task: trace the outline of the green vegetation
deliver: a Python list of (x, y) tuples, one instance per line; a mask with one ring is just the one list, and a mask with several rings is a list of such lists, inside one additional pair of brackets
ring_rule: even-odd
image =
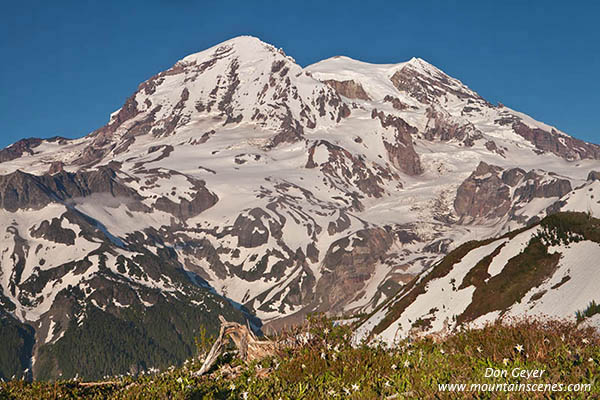
[[(350, 346), (351, 328), (346, 326), (334, 326), (327, 319), (313, 318), (304, 328), (287, 333), (280, 338), (288, 344), (276, 355), (244, 365), (229, 352), (221, 358), (209, 375), (200, 377), (195, 375), (201, 364), (198, 360), (191, 360), (180, 368), (170, 368), (152, 375), (139, 375), (135, 377), (112, 378), (97, 386), (84, 386), (74, 380), (51, 383), (15, 381), (0, 384), (1, 399), (199, 399), (396, 399), (467, 398), (490, 399), (498, 397), (516, 399), (549, 398), (587, 399), (600, 397), (600, 336), (596, 330), (561, 321), (516, 321), (508, 325), (497, 323), (478, 329), (465, 329), (436, 341), (429, 337), (403, 341), (391, 349), (382, 344)], [(541, 383), (590, 384), (590, 391), (563, 393), (514, 392), (509, 394), (496, 392), (448, 393), (439, 391), (438, 383)], [(541, 378), (514, 378), (509, 375), (513, 368), (546, 370)], [(508, 377), (485, 378), (487, 367), (510, 371)]]
[(482, 280), (474, 282), (476, 288), (473, 294), (473, 300), (465, 310), (456, 320), (459, 324), (473, 320), (482, 315), (497, 310), (504, 310), (522, 299), (529, 290), (538, 286), (555, 272), (560, 257), (559, 253), (548, 254), (547, 249), (538, 238), (533, 238), (521, 253), (509, 260), (501, 273), (491, 278), (486, 282)]
[(581, 322), (587, 318), (597, 314), (600, 314), (600, 305), (599, 305), (593, 300), (592, 300), (586, 309), (582, 311), (578, 311), (576, 314), (576, 318), (578, 322)]
[[(547, 247), (552, 245), (567, 244), (584, 240), (590, 240), (600, 243), (600, 220), (583, 213), (573, 212), (562, 212), (545, 217), (538, 225), (542, 228), (519, 255), (511, 259), (501, 273), (491, 278), (487, 271), (492, 260), (501, 250), (503, 245), (481, 260), (468, 272), (462, 282), (451, 282), (453, 290), (462, 289), (472, 285), (476, 287), (471, 305), (456, 319), (458, 323), (468, 322), (486, 313), (497, 310), (504, 310), (520, 300), (531, 289), (539, 285), (555, 271), (560, 257), (559, 253), (548, 254)], [(371, 315), (377, 312), (384, 307), (389, 307), (386, 315), (372, 331), (377, 334), (382, 332), (401, 316), (404, 311), (415, 301), (417, 297), (425, 292), (428, 284), (433, 280), (446, 276), (461, 259), (473, 250), (486, 245), (501, 238), (493, 238), (480, 241), (467, 241), (449, 253), (426, 274), (417, 277), (401, 289), (399, 293), (390, 300), (381, 304)], [(508, 232), (501, 237), (511, 239), (535, 225)], [(540, 297), (544, 294), (539, 292)]]
[[(478, 247), (492, 242), (495, 239), (490, 239), (483, 241), (468, 241), (452, 251), (433, 267), (431, 271), (423, 279), (419, 280), (419, 276), (416, 277), (404, 287), (399, 294), (403, 296), (395, 304), (391, 306), (386, 315), (372, 331), (377, 334), (382, 332), (401, 316), (407, 307), (414, 302), (417, 297), (425, 292), (428, 283), (434, 279), (440, 278), (445, 276), (451, 271), (453, 266), (457, 263), (472, 250)], [(375, 313), (382, 307), (386, 306), (389, 303), (382, 303), (371, 315)]]
[(546, 244), (553, 245), (557, 245), (562, 244), (567, 245), (573, 242), (578, 242), (581, 240), (589, 240), (600, 244), (600, 219), (594, 218), (587, 214), (578, 212), (563, 212), (551, 215), (543, 219), (539, 224), (544, 230), (538, 235)]
[(22, 377), (24, 369), (28, 368), (30, 359), (29, 355), (33, 346), (33, 329), (29, 326), (23, 324), (9, 315), (0, 311), (0, 378), (5, 379), (9, 379), (14, 376), (18, 378)]
[[(124, 308), (114, 307), (105, 311), (93, 306), (88, 306), (83, 324), (79, 324), (73, 319), (63, 337), (55, 343), (40, 347), (36, 378), (42, 380), (74, 377), (78, 375), (87, 379), (99, 379), (105, 376), (129, 373), (133, 374), (153, 368), (164, 368), (173, 364), (181, 365), (184, 360), (194, 355), (195, 350), (194, 337), (214, 335), (218, 332), (218, 328), (215, 315), (199, 307), (193, 307), (181, 301), (159, 296), (153, 306), (147, 308), (137, 305)], [(228, 305), (221, 310), (229, 320), (240, 321), (240, 315)], [(203, 301), (210, 302), (211, 298), (205, 297)], [(217, 304), (213, 304), (212, 309), (220, 308)]]

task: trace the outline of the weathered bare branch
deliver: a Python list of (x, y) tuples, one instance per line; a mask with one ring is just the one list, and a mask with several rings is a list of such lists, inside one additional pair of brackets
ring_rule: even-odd
[(221, 316), (219, 316), (221, 323), (220, 333), (205, 359), (201, 368), (198, 372), (199, 376), (209, 371), (223, 351), (228, 336), (239, 350), (239, 357), (246, 362), (266, 357), (275, 354), (276, 348), (276, 343), (270, 340), (259, 340), (254, 334), (248, 325), (244, 325), (234, 322), (228, 322)]

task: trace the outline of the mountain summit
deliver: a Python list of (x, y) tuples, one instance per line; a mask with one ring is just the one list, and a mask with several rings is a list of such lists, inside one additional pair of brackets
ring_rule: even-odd
[[(283, 51), (245, 35), (184, 58), (169, 69), (143, 82), (104, 126), (79, 139), (24, 139), (0, 151), (0, 217), (6, 228), (0, 240), (0, 312), (17, 343), (15, 372), (32, 363), (35, 377), (70, 376), (95, 356), (76, 357), (99, 337), (123, 345), (89, 376), (149, 368), (166, 360), (182, 360), (191, 354), (193, 334), (202, 325), (214, 328), (217, 314), (274, 328), (299, 320), (311, 310), (335, 313), (371, 312), (449, 251), (470, 239), (499, 235), (537, 221), (549, 214), (566, 209), (599, 212), (596, 178), (600, 169), (600, 147), (577, 139), (505, 106), (494, 106), (458, 80), (416, 57), (404, 63), (376, 65), (337, 56), (303, 68)], [(121, 333), (134, 326), (137, 346), (132, 349)]]

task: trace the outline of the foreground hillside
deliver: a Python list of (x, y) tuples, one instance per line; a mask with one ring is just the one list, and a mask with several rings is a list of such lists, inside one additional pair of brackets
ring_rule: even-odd
[(600, 270), (597, 263), (600, 258), (600, 220), (586, 213), (570, 212), (561, 212), (546, 217), (539, 222), (496, 238), (467, 242), (458, 247), (424, 273), (405, 286), (387, 303), (366, 318), (357, 330), (357, 338), (379, 338), (390, 343), (407, 335), (450, 331), (458, 326), (466, 324), (477, 325), (503, 318), (546, 315), (555, 318), (579, 319), (596, 326), (600, 325), (600, 311), (596, 305), (600, 300), (597, 284), (600, 280)]
[[(521, 321), (510, 324), (495, 323), (479, 329), (461, 331), (436, 340), (431, 337), (402, 341), (390, 349), (383, 344), (350, 346), (351, 328), (342, 326), (335, 327), (323, 320), (313, 320), (301, 335), (288, 335), (287, 345), (278, 354), (245, 367), (230, 354), (223, 357), (209, 376), (198, 377), (193, 373), (201, 367), (198, 361), (189, 362), (182, 368), (173, 368), (147, 376), (113, 378), (92, 386), (71, 380), (52, 383), (14, 381), (0, 385), (0, 399), (77, 399), (84, 398), (107, 399), (293, 399), (472, 398), (511, 398), (515, 399), (552, 398), (586, 399), (600, 397), (600, 336), (595, 328), (578, 326), (574, 323), (557, 321)], [(441, 384), (481, 383), (467, 393), (458, 394), (444, 391)], [(486, 368), (508, 371), (508, 377), (486, 378)], [(512, 377), (513, 371), (534, 371), (542, 376)], [(498, 384), (505, 389), (491, 392), (483, 390), (485, 384)], [(518, 384), (540, 385), (537, 393), (526, 387), (520, 390)], [(288, 340), (294, 337), (307, 338), (299, 341)]]

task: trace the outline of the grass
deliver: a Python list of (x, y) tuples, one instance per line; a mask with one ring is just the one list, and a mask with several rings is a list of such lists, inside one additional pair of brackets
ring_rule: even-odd
[[(428, 337), (402, 341), (390, 348), (382, 344), (350, 346), (351, 330), (347, 325), (334, 327), (328, 319), (313, 317), (306, 325), (280, 337), (288, 343), (277, 355), (245, 365), (230, 353), (222, 357), (210, 375), (199, 377), (194, 374), (200, 367), (199, 360), (191, 360), (181, 367), (144, 375), (110, 378), (111, 384), (84, 388), (77, 381), (35, 382), (13, 381), (0, 384), (0, 399), (260, 399), (354, 399), (509, 398), (513, 399), (548, 398), (590, 399), (600, 397), (600, 336), (596, 330), (564, 321), (522, 320), (509, 323), (495, 323), (479, 329), (465, 329), (438, 340)], [(591, 384), (589, 392), (553, 393), (516, 392), (508, 394), (495, 392), (451, 393), (438, 391), (438, 384), (451, 383), (534, 383)], [(514, 368), (545, 369), (541, 379), (511, 378), (510, 373)], [(509, 378), (484, 378), (487, 367), (509, 370)]]

